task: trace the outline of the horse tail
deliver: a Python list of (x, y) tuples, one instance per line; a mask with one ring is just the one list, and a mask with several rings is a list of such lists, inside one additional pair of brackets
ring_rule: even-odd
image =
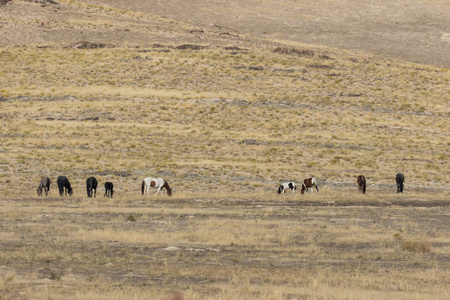
[(366, 181), (364, 178), (363, 183), (363, 194), (367, 193), (366, 192)]
[(143, 195), (144, 195), (145, 187), (145, 180), (142, 180), (141, 190), (142, 194)]
[(163, 187), (165, 187), (167, 191), (168, 196), (172, 196), (172, 190), (166, 181), (164, 181), (164, 183)]

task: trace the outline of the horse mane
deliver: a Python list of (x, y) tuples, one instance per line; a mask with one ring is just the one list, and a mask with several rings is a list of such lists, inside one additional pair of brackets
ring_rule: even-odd
[(170, 197), (172, 195), (172, 191), (170, 187), (167, 182), (167, 181), (164, 180), (164, 184), (163, 187), (166, 188), (167, 192), (167, 193)]

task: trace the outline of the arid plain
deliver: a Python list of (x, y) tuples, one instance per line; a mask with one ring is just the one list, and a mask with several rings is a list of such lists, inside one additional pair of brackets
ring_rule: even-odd
[[(400, 14), (386, 14), (382, 1), (373, 1), (361, 10), (343, 0), (339, 5), (330, 1), (193, 1), (191, 6), (181, 1), (128, 1), (12, 1), (0, 6), (0, 295), (5, 299), (446, 299), (450, 298), (449, 121), (449, 63), (446, 59), (449, 5), (442, 1), (403, 1), (415, 23)], [(276, 195), (277, 186), (284, 180), (300, 181), (315, 176), (319, 185), (319, 193)], [(140, 195), (141, 180), (146, 176), (164, 177), (173, 189), (175, 195)], [(74, 189), (73, 197), (58, 197), (56, 176), (67, 175)], [(94, 175), (101, 182), (96, 198), (86, 198), (85, 180)], [(52, 181), (49, 197), (37, 197), (36, 189), (41, 178), (48, 175)], [(369, 38), (358, 44), (357, 36), (365, 34), (361, 26), (370, 21), (365, 30), (379, 34), (377, 48)], [(367, 195), (357, 194), (356, 177), (363, 173), (368, 180)], [(394, 176), (399, 172), (405, 173), (405, 192), (397, 195)], [(114, 198), (103, 198), (105, 181), (113, 181), (115, 188)], [(325, 5), (339, 6), (340, 16), (332, 19)], [(302, 10), (302, 23), (296, 23), (292, 9)], [(394, 15), (404, 21), (396, 31)], [(348, 37), (347, 47), (335, 40)], [(364, 23), (363, 16), (378, 16)], [(309, 36), (301, 38), (309, 27)]]

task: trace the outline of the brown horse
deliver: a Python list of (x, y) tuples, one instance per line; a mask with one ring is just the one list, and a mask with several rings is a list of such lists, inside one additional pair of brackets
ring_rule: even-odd
[(397, 189), (397, 193), (403, 193), (403, 189), (404, 175), (402, 173), (398, 173), (396, 176)]
[(357, 181), (359, 189), (359, 194), (361, 191), (364, 195), (366, 192), (366, 180), (364, 176), (363, 175), (360, 175), (357, 177)]
[(316, 188), (317, 191), (319, 191), (317, 185), (315, 178), (307, 178), (309, 179), (305, 179), (302, 184), (301, 194), (307, 193), (308, 189), (311, 189), (311, 192), (313, 192), (313, 188)]

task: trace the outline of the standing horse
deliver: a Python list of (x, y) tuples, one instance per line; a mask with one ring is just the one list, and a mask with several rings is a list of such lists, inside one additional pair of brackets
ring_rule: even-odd
[(287, 189), (291, 189), (293, 194), (296, 192), (296, 186), (294, 182), (285, 182), (281, 184), (278, 189), (278, 194), (284, 193), (285, 194)]
[(404, 175), (402, 173), (398, 173), (396, 176), (397, 189), (397, 193), (403, 193), (403, 187), (404, 179)]
[(319, 191), (318, 188), (315, 178), (308, 178), (303, 181), (302, 186), (301, 194), (307, 193), (308, 189), (311, 189), (311, 192), (313, 192), (313, 188), (316, 188), (317, 191)]
[(114, 191), (113, 190), (113, 183), (111, 182), (106, 182), (105, 185), (105, 192), (104, 197), (111, 197), (112, 199)]
[(94, 199), (96, 196), (96, 191), (98, 183), (97, 179), (94, 177), (89, 177), (86, 181), (87, 196), (90, 197), (94, 196)]
[(42, 196), (42, 192), (44, 188), (45, 194), (45, 196), (48, 196), (48, 193), (50, 188), (51, 180), (47, 177), (43, 177), (45, 178), (42, 178), (39, 185), (37, 189), (37, 192), (38, 196)]
[(160, 190), (161, 191), (164, 187), (167, 191), (167, 193), (170, 197), (172, 194), (172, 190), (166, 181), (162, 178), (154, 178), (148, 177), (143, 180), (142, 181), (141, 192), (142, 190), (142, 196), (146, 190), (149, 195), (150, 187), (155, 188), (157, 189), (156, 196)]
[(73, 189), (72, 191), (71, 185), (67, 177), (63, 176), (59, 176), (57, 179), (57, 183), (59, 191), (60, 196), (63, 196), (64, 192), (65, 194), (65, 195), (69, 194), (71, 196), (73, 193)]
[(366, 180), (364, 176), (363, 175), (359, 175), (357, 178), (357, 182), (359, 190), (359, 193), (363, 192), (361, 193), (365, 194), (366, 192)]

